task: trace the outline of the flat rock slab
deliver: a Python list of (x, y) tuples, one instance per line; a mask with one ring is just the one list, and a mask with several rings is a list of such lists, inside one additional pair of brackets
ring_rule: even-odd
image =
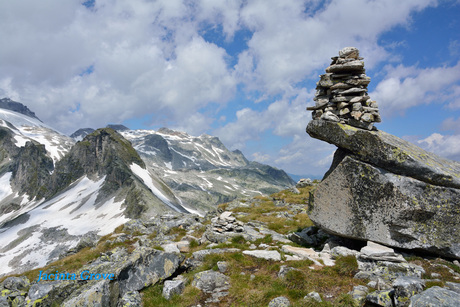
[(370, 131), (353, 127), (349, 125), (325, 120), (311, 120), (307, 127), (307, 132), (310, 136), (327, 142), (348, 150), (359, 157), (359, 159), (397, 174), (414, 178), (424, 182), (447, 187), (460, 188), (460, 163), (440, 157), (402, 139), (382, 131)]
[(201, 250), (197, 251), (192, 254), (193, 259), (200, 261), (203, 261), (206, 256), (211, 254), (215, 254), (232, 253), (239, 252), (242, 250), (235, 248), (218, 248), (216, 249), (209, 249)]
[(263, 259), (277, 261), (281, 261), (281, 256), (279, 252), (278, 251), (270, 250), (245, 250), (247, 251), (243, 251), (243, 254), (249, 255), (257, 258), (261, 258)]
[(360, 257), (364, 259), (374, 260), (379, 261), (406, 262), (402, 255), (395, 253), (393, 249), (376, 243), (371, 241), (368, 241), (366, 246), (361, 249), (360, 253)]
[(324, 265), (329, 266), (333, 266), (335, 263), (331, 258), (330, 254), (326, 253), (319, 253), (315, 251), (311, 248), (303, 248), (295, 247), (288, 245), (283, 245), (282, 247), (282, 251), (286, 253), (291, 254), (298, 257), (302, 259), (308, 259), (314, 262), (314, 264), (319, 266), (323, 266), (323, 264), (319, 262), (319, 260), (323, 260)]
[(410, 306), (415, 307), (429, 307), (433, 306), (440, 307), (456, 307), (460, 306), (460, 294), (446, 289), (436, 286), (426, 290), (419, 294), (412, 296), (410, 300)]

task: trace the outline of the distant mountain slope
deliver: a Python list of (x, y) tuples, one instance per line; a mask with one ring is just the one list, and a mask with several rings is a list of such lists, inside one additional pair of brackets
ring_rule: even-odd
[(70, 135), (70, 137), (74, 139), (76, 141), (80, 141), (87, 135), (95, 131), (95, 129), (89, 128), (82, 128), (80, 129), (79, 129)]
[(110, 128), (104, 128), (93, 131), (81, 131), (78, 141), (61, 134), (35, 118), (10, 110), (0, 109), (0, 243), (0, 261), (1, 273), (31, 269), (58, 258), (76, 245), (83, 236), (95, 238), (113, 231), (116, 227), (132, 218), (149, 218), (155, 215), (173, 211), (203, 215), (218, 204), (243, 196), (251, 196), (274, 192), (295, 184), (286, 173), (270, 166), (248, 161), (240, 151), (230, 151), (215, 137), (204, 135), (197, 137), (165, 128), (156, 131), (146, 130), (131, 130), (116, 126), (118, 132)]
[(238, 197), (244, 197), (276, 192), (296, 183), (283, 171), (270, 166), (248, 161), (240, 151), (229, 151), (218, 138), (204, 134), (198, 137), (191, 136), (186, 133), (164, 128), (157, 131), (147, 130), (136, 130), (122, 131), (121, 134), (131, 141), (134, 147), (145, 162), (150, 172), (163, 179), (179, 198), (189, 205), (199, 210), (206, 211), (223, 202), (227, 202)]
[(35, 114), (35, 113), (31, 111), (28, 107), (18, 102), (14, 101), (9, 98), (3, 98), (1, 99), (0, 100), (0, 108), (3, 109), (10, 110), (27, 116), (35, 119), (41, 121)]

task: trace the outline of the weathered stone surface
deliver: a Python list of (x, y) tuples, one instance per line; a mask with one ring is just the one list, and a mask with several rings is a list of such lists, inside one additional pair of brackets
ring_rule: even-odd
[(456, 292), (460, 294), (460, 283), (448, 282), (446, 282), (446, 287), (450, 289), (449, 290)]
[(210, 270), (201, 272), (195, 274), (192, 284), (195, 288), (196, 287), (206, 293), (211, 293), (217, 290), (227, 290), (229, 287), (230, 278), (222, 273)]
[(291, 304), (288, 298), (281, 296), (282, 297), (277, 297), (272, 300), (269, 302), (268, 307), (287, 307), (291, 306)]
[(385, 170), (357, 160), (347, 154), (318, 186), (314, 193), (314, 197), (309, 205), (309, 217), (320, 227), (331, 233), (346, 237), (372, 241), (391, 246), (409, 249), (420, 249), (425, 250), (449, 257), (460, 258), (460, 247), (459, 236), (453, 236), (460, 228), (460, 190), (432, 185), (420, 181), (412, 178), (393, 174)]
[(185, 288), (185, 281), (182, 279), (178, 279), (174, 280), (168, 280), (164, 282), (163, 292), (162, 293), (163, 297), (164, 297), (169, 300), (173, 295), (177, 294), (181, 294)]
[(118, 306), (127, 307), (133, 307), (142, 306), (142, 299), (140, 293), (137, 291), (129, 291), (131, 292), (127, 292), (120, 300), (118, 304)]
[(28, 293), (28, 296), (31, 301), (34, 301), (43, 297), (49, 293), (53, 288), (53, 285), (51, 284), (35, 284), (31, 286)]
[(460, 294), (452, 291), (435, 286), (426, 290), (419, 294), (413, 296), (410, 300), (410, 306), (413, 307), (456, 307), (460, 306)]
[(311, 292), (307, 294), (308, 295), (304, 297), (304, 299), (311, 300), (313, 300), (320, 303), (322, 302), (322, 300), (319, 294), (320, 293), (315, 292)]
[(402, 255), (395, 253), (393, 249), (387, 247), (370, 241), (368, 241), (366, 246), (361, 249), (359, 258), (380, 261), (402, 262), (406, 262)]
[(279, 252), (274, 250), (269, 250), (271, 251), (265, 250), (245, 250), (247, 251), (243, 251), (243, 254), (252, 256), (258, 258), (260, 258), (268, 260), (279, 261), (281, 260), (281, 256)]
[(19, 291), (17, 290), (23, 290), (29, 286), (30, 282), (27, 277), (23, 276), (19, 277), (9, 277), (4, 280), (2, 284), (2, 286), (6, 289)]
[(352, 291), (347, 294), (349, 294), (353, 297), (352, 298), (358, 306), (361, 306), (365, 299), (369, 291), (370, 290), (366, 287), (364, 286), (359, 285), (361, 286), (355, 286)]
[(383, 290), (381, 291), (376, 291), (371, 293), (366, 296), (366, 302), (369, 302), (375, 305), (372, 306), (374, 306), (393, 307), (392, 299), (394, 292), (393, 290)]
[(239, 252), (242, 250), (235, 248), (218, 248), (216, 249), (211, 249), (201, 250), (197, 251), (192, 254), (192, 258), (199, 261), (203, 261), (206, 256), (211, 254), (215, 254), (232, 253)]
[(405, 176), (411, 177), (430, 184), (448, 187), (460, 188), (460, 163), (455, 161), (448, 160), (426, 151), (400, 138), (382, 131), (370, 131), (353, 127), (346, 124), (335, 123), (323, 120), (311, 120), (307, 127), (307, 131), (310, 136), (327, 142), (349, 151), (355, 155), (361, 160), (385, 169), (395, 174)]
[(410, 300), (411, 297), (423, 291), (425, 284), (421, 279), (407, 276), (397, 278), (393, 283), (394, 293), (395, 306), (409, 306)]
[(339, 256), (356, 256), (360, 253), (357, 251), (353, 250), (346, 247), (341, 246), (337, 246), (332, 248), (330, 253), (333, 258), (337, 258)]
[(360, 279), (364, 279), (376, 282), (371, 286), (377, 289), (384, 289), (391, 288), (390, 286), (397, 278), (405, 276), (412, 277), (420, 279), (425, 272), (423, 268), (417, 265), (409, 263), (399, 263), (384, 261), (376, 261), (373, 260), (369, 261), (358, 261), (359, 272), (353, 277)]

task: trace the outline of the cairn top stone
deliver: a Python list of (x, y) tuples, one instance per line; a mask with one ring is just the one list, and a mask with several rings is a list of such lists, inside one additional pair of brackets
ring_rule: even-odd
[(346, 58), (351, 58), (358, 59), (359, 57), (359, 50), (355, 47), (345, 47), (339, 51), (339, 57)]

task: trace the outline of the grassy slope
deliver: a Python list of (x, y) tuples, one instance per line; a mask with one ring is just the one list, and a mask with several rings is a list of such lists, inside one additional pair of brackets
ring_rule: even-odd
[[(210, 255), (206, 257), (203, 265), (194, 271), (183, 273), (188, 280), (184, 293), (180, 296), (175, 296), (168, 301), (162, 297), (162, 283), (145, 288), (142, 292), (144, 306), (188, 306), (205, 303), (206, 295), (191, 285), (194, 273), (211, 269), (217, 270), (217, 261), (225, 261), (229, 264), (226, 275), (232, 278), (228, 296), (223, 298), (219, 306), (267, 306), (270, 300), (278, 296), (287, 296), (294, 306), (353, 306), (351, 298), (347, 294), (355, 285), (366, 284), (365, 281), (354, 279), (353, 275), (358, 271), (355, 257), (338, 258), (335, 267), (317, 268), (313, 270), (311, 261), (284, 261), (283, 263), (254, 258), (240, 253), (231, 253), (220, 255)], [(244, 222), (253, 221), (263, 222), (268, 228), (283, 234), (299, 230), (312, 225), (305, 212), (294, 212), (294, 218), (280, 217), (278, 213), (289, 213), (292, 208), (291, 204), (307, 204), (310, 188), (300, 188), (300, 194), (295, 194), (287, 190), (273, 194), (269, 197), (259, 197), (249, 200), (242, 200), (246, 207), (237, 207), (230, 210)], [(124, 246), (130, 253), (133, 249), (137, 234), (130, 234), (130, 240), (120, 243), (111, 243), (110, 239), (123, 230), (121, 225), (114, 233), (101, 238), (95, 248), (85, 248), (77, 253), (50, 264), (45, 267), (24, 273), (30, 280), (36, 280), (39, 271), (75, 272), (84, 265), (98, 258), (102, 252), (108, 251), (118, 246)], [(418, 257), (413, 257), (408, 260), (424, 267), (426, 271), (424, 278), (432, 278), (432, 273), (439, 274), (438, 281), (427, 282), (427, 287), (442, 286), (448, 281), (457, 282), (447, 267), (459, 273), (460, 268), (447, 261), (441, 259), (429, 260)], [(245, 241), (243, 237), (235, 237), (230, 242), (221, 244), (217, 247), (236, 247), (244, 250), (249, 248), (250, 243)], [(302, 300), (311, 291), (317, 291), (323, 299), (323, 303)], [(283, 244), (273, 241), (270, 235), (253, 243), (257, 245), (263, 243), (279, 248)], [(298, 269), (288, 273), (284, 279), (277, 276), (282, 264)], [(186, 234), (183, 229), (178, 228), (169, 232), (178, 240)], [(195, 251), (205, 248), (192, 241), (188, 258)], [(191, 235), (199, 238), (205, 230), (204, 226)], [(221, 204), (221, 209), (228, 209), (229, 204)], [(3, 277), (0, 282), (7, 278)]]

